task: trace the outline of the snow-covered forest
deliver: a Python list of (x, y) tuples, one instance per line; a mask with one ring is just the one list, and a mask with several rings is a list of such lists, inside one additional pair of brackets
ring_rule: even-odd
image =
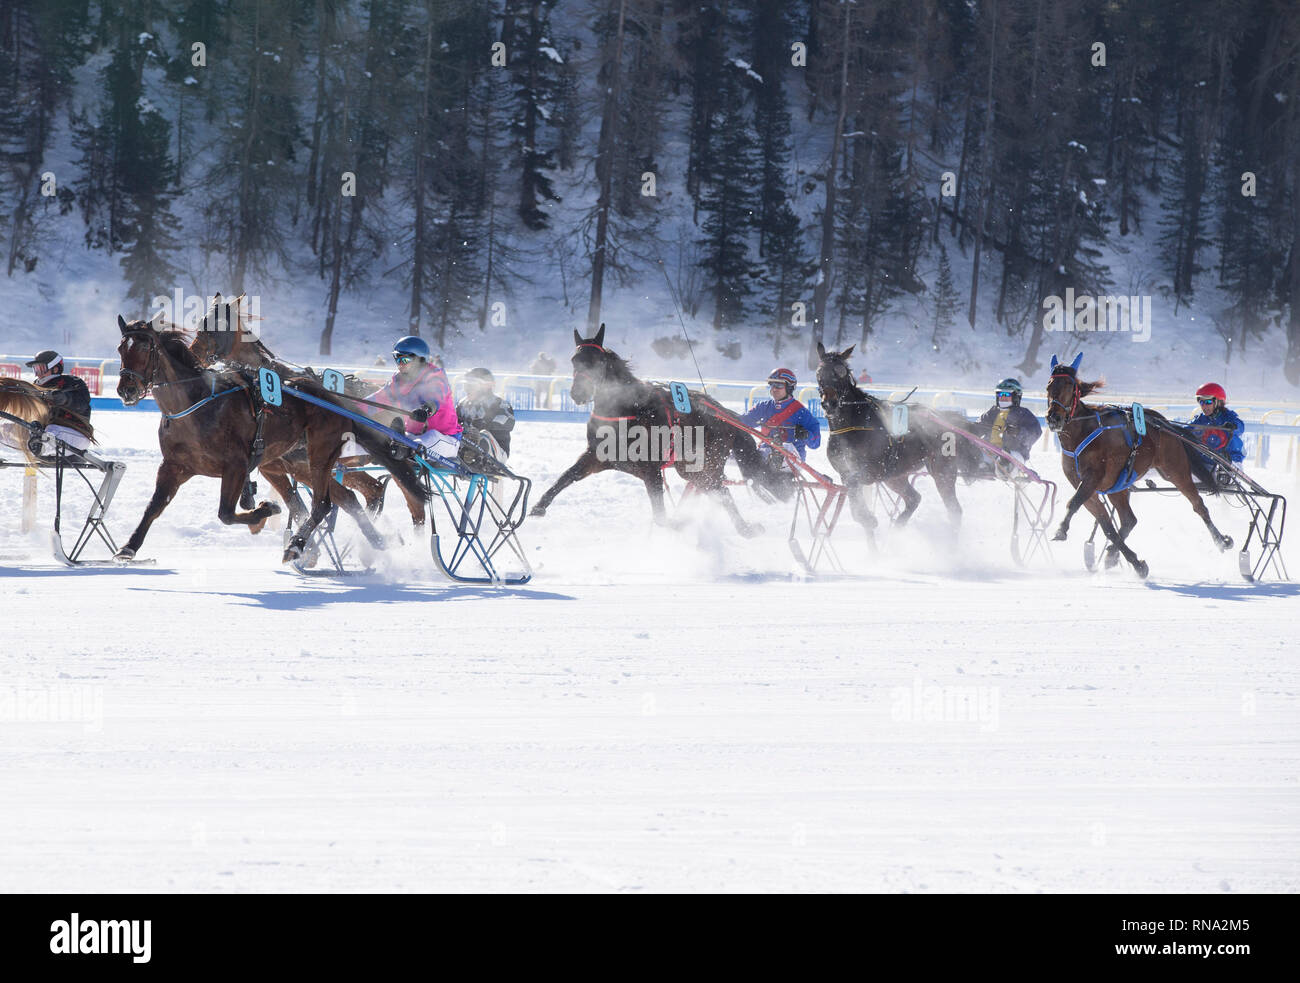
[[(814, 341), (857, 346), (865, 368), (948, 379), (1040, 370), (1051, 353), (1105, 345), (1111, 373), (1179, 379), (1215, 375), (1280, 396), (1300, 382), (1300, 7), (1290, 0), (731, 0), (709, 5), (670, 0), (11, 0), (0, 5), (0, 286), (0, 351), (51, 341), (90, 353), (111, 351), (114, 315), (142, 316), (160, 296), (250, 293), (272, 340), (292, 354), (371, 359), (399, 334), (417, 332), (458, 362), (485, 352), (521, 367), (542, 347), (564, 351), (572, 330), (608, 320), (618, 348), (685, 366), (687, 331), (707, 372), (733, 376), (781, 361), (805, 368)], [(1120, 333), (1054, 335), (1045, 328), (1044, 301), (1066, 295), (1151, 297), (1151, 345)]]

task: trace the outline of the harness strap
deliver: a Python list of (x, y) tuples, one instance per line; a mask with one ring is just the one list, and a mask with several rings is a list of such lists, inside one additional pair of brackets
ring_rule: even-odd
[(232, 388), (219, 393), (217, 393), (203, 399), (184, 410), (173, 414), (162, 413), (163, 419), (168, 421), (183, 418), (195, 412), (207, 404), (231, 393), (242, 391), (238, 388)]

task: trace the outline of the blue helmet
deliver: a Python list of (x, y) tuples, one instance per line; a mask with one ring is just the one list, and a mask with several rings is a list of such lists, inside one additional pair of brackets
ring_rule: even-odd
[(406, 336), (399, 339), (393, 347), (393, 356), (406, 355), (417, 357), (427, 361), (431, 358), (431, 351), (427, 342), (417, 336)]

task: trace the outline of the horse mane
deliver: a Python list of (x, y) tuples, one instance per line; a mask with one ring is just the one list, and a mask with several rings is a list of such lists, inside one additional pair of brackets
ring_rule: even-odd
[(201, 373), (204, 367), (198, 358), (190, 349), (191, 339), (186, 331), (174, 326), (156, 331), (158, 344), (168, 356), (196, 374)]
[(605, 363), (609, 377), (619, 382), (634, 383), (643, 382), (631, 371), (630, 362), (611, 350), (604, 348)]
[(1075, 380), (1081, 400), (1093, 392), (1103, 389), (1106, 384), (1104, 377), (1090, 382), (1078, 381), (1077, 370), (1068, 365), (1060, 364), (1052, 371), (1052, 377), (1061, 376), (1067, 376)]

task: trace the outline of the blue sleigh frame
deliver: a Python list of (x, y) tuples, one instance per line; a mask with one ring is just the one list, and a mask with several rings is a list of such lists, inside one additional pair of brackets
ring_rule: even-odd
[[(529, 583), (533, 571), (516, 533), (526, 517), (532, 481), (500, 465), (500, 473), (490, 475), (472, 470), (461, 462), (436, 455), (408, 435), (355, 412), (284, 383), (274, 371), (263, 367), (258, 374), (262, 396), (269, 405), (280, 405), (285, 394), (320, 407), (362, 425), (409, 449), (423, 485), (430, 492), (429, 517), (431, 532), (431, 555), (444, 575), (455, 582), (515, 586)], [(344, 552), (331, 541), (333, 521), (320, 525), (321, 547), (338, 569)], [(343, 393), (343, 375), (329, 368), (321, 376), (326, 390)], [(445, 538), (439, 534), (434, 499), (443, 505), (454, 534)], [(519, 561), (520, 572), (503, 574), (498, 567), (498, 556), (505, 549)], [(514, 482), (514, 488), (507, 505), (497, 498), (494, 487), (497, 483)], [(352, 471), (383, 471), (380, 466), (335, 469), (335, 481)]]

